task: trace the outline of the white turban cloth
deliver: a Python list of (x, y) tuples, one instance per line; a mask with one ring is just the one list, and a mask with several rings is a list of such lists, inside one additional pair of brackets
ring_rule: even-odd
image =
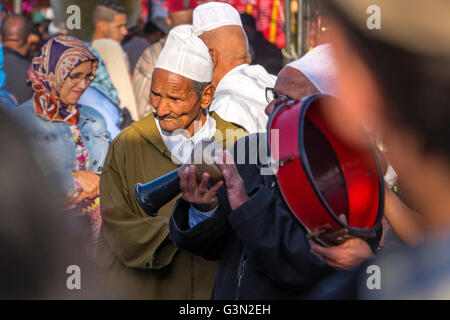
[(194, 35), (192, 31), (192, 26), (188, 25), (181, 25), (174, 28), (170, 31), (165, 45), (156, 62), (155, 67), (169, 71), (198, 82), (211, 82), (213, 67), (211, 58), (209, 54), (209, 50), (200, 38)]
[(221, 27), (225, 26), (236, 25), (242, 27), (242, 24), (240, 16), (238, 12), (235, 8), (230, 5), (226, 3), (216, 2), (210, 2), (203, 4), (196, 7), (193, 12), (193, 31), (195, 35), (199, 36), (204, 32), (212, 30)]
[(327, 43), (318, 46), (314, 48), (302, 57), (286, 65), (293, 68), (294, 68), (302, 72), (321, 93), (336, 96), (336, 91), (334, 85), (336, 74), (336, 62), (331, 44)]

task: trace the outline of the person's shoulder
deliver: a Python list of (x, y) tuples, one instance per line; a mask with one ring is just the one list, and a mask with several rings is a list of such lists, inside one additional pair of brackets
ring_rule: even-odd
[(33, 99), (29, 99), (17, 107), (15, 110), (16, 113), (22, 115), (26, 116), (27, 115), (34, 115), (34, 110)]
[(274, 84), (277, 78), (277, 76), (269, 73), (262, 65), (256, 64), (254, 65), (249, 65), (246, 67), (242, 69), (242, 74), (247, 77), (256, 78), (260, 80), (264, 80), (270, 82)]
[(226, 147), (228, 148), (235, 143), (240, 139), (248, 135), (248, 133), (244, 128), (237, 124), (232, 122), (223, 120), (217, 113), (211, 111), (210, 116), (216, 121), (216, 134), (215, 132), (216, 139), (219, 138), (218, 133), (222, 139), (218, 139), (226, 142)]
[(94, 108), (90, 106), (84, 104), (80, 104), (79, 107), (80, 115), (92, 118), (95, 118), (96, 120), (105, 121), (104, 118), (100, 112), (99, 112)]
[(152, 44), (145, 49), (144, 50), (138, 60), (137, 65), (138, 66), (151, 64), (152, 68), (164, 46), (166, 40), (166, 36), (164, 38), (153, 44)]
[(216, 128), (219, 130), (236, 129), (242, 130), (246, 133), (245, 129), (237, 124), (233, 123), (234, 122), (227, 121), (221, 118), (216, 112), (212, 111), (211, 113), (210, 111), (210, 115), (216, 122)]
[(101, 39), (95, 40), (93, 41), (91, 46), (101, 55), (101, 52), (105, 53), (108, 52), (120, 52), (124, 53), (124, 51), (120, 43), (115, 40), (111, 39), (103, 38), (105, 39)]
[(124, 147), (134, 145), (138, 142), (142, 141), (142, 134), (140, 131), (140, 127), (147, 127), (148, 121), (152, 121), (149, 117), (145, 117), (145, 118), (133, 123), (127, 127), (122, 130), (121, 131), (112, 142), (111, 144), (118, 146)]

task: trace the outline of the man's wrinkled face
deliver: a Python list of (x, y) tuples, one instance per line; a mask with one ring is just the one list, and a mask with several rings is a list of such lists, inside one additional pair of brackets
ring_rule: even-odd
[[(274, 88), (274, 90), (278, 96), (287, 96), (296, 99), (301, 99), (305, 97), (315, 93), (320, 93), (317, 89), (306, 77), (303, 73), (296, 69), (289, 67), (285, 67), (279, 72)], [(276, 98), (266, 106), (265, 112), (268, 116), (272, 112), (277, 102), (278, 102)]]
[(120, 43), (122, 42), (124, 38), (128, 33), (128, 31), (126, 27), (127, 22), (127, 18), (125, 14), (116, 14), (114, 17), (114, 21), (108, 23), (108, 25), (107, 38), (115, 40)]
[(184, 129), (188, 130), (193, 124), (194, 120), (198, 119), (201, 112), (202, 112), (201, 101), (192, 87), (192, 82), (190, 79), (163, 69), (156, 68), (153, 73), (150, 98), (150, 102), (156, 111), (156, 116), (162, 129), (168, 132), (172, 132), (178, 129)]

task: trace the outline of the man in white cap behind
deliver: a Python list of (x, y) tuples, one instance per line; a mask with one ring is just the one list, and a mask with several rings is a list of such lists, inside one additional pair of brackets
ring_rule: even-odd
[(214, 65), (212, 83), (216, 88), (215, 96), (210, 108), (225, 120), (239, 125), (244, 128), (250, 133), (266, 131), (267, 117), (264, 111), (267, 104), (265, 93), (266, 87), (273, 87), (276, 79), (275, 75), (270, 75), (262, 66), (256, 65), (250, 66), (251, 59), (248, 49), (248, 42), (238, 12), (229, 4), (217, 2), (209, 2), (196, 7), (193, 12), (193, 29), (195, 34), (204, 41), (209, 50)]
[(161, 208), (156, 217), (148, 216), (137, 203), (134, 192), (135, 183), (146, 183), (176, 169), (189, 155), (193, 145), (205, 138), (213, 138), (222, 146), (227, 144), (225, 134), (233, 134), (240, 138), (246, 133), (236, 126), (226, 122), (213, 113), (209, 114), (208, 109), (214, 94), (214, 89), (211, 84), (212, 72), (212, 62), (205, 44), (192, 33), (192, 26), (183, 25), (175, 28), (170, 32), (165, 46), (158, 59), (153, 73), (151, 89), (148, 93), (155, 112), (122, 131), (111, 145), (103, 169), (101, 181), (101, 205), (104, 222), (99, 240), (98, 255), (99, 262), (105, 269), (105, 280), (114, 286), (112, 294), (118, 298), (135, 299), (208, 299), (211, 294), (217, 264), (208, 262), (185, 251), (179, 250), (172, 244), (169, 235), (168, 222), (174, 204), (174, 200)]
[(300, 58), (288, 64), (279, 72), (274, 88), (269, 88), (265, 91), (268, 104), (266, 108), (266, 114), (269, 115), (273, 110), (276, 103), (284, 96), (291, 97), (297, 99), (301, 99), (309, 95), (321, 93), (336, 96), (334, 85), (336, 76), (336, 64), (331, 45), (327, 43), (316, 47)]

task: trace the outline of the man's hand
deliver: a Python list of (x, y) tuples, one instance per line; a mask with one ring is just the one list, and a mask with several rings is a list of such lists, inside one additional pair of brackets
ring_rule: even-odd
[(222, 172), (225, 182), (227, 193), (231, 208), (234, 210), (240, 206), (249, 199), (247, 193), (245, 189), (243, 180), (239, 173), (231, 155), (226, 149), (224, 152), (218, 151), (217, 154), (217, 158), (218, 158), (216, 162)]
[(73, 178), (78, 181), (82, 188), (81, 192), (78, 196), (73, 202), (76, 204), (86, 199), (92, 199), (96, 198), (99, 194), (99, 188), (100, 178), (94, 171), (78, 170), (77, 172), (77, 176)]
[(363, 262), (374, 257), (372, 251), (367, 242), (359, 238), (352, 238), (340, 245), (329, 247), (324, 247), (310, 240), (311, 252), (315, 255), (322, 261), (332, 267), (338, 269), (351, 270), (359, 266)]
[[(311, 252), (322, 261), (332, 267), (338, 269), (350, 270), (355, 268), (365, 261), (374, 257), (371, 249), (367, 242), (359, 238), (352, 238), (340, 245), (329, 247), (324, 247), (310, 240)], [(347, 226), (347, 220), (344, 214), (338, 218)]]
[(183, 199), (188, 202), (193, 204), (198, 210), (205, 212), (210, 211), (217, 207), (218, 203), (218, 198), (216, 194), (223, 184), (223, 181), (219, 181), (212, 187), (208, 190), (208, 182), (210, 177), (208, 173), (203, 173), (200, 184), (197, 183), (196, 172), (196, 165), (183, 165), (178, 171), (180, 179), (180, 186)]

